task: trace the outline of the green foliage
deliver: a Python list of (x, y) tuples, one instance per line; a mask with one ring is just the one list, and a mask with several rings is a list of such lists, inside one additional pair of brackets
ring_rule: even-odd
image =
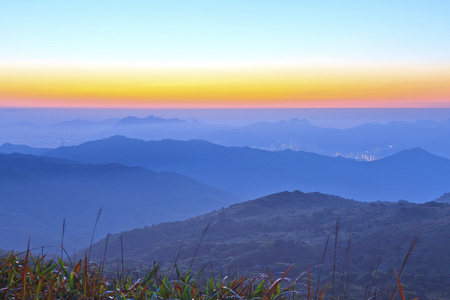
[[(191, 270), (182, 273), (176, 264), (171, 271), (162, 272), (159, 264), (153, 265), (145, 275), (136, 277), (133, 273), (123, 273), (117, 270), (115, 276), (103, 276), (103, 267), (87, 262), (87, 255), (76, 263), (65, 263), (61, 258), (49, 259), (44, 255), (36, 258), (29, 252), (19, 258), (12, 251), (8, 257), (0, 259), (0, 299), (149, 299), (178, 299), (182, 300), (203, 299), (300, 299), (315, 300), (328, 299), (330, 295), (330, 274), (321, 279), (324, 284), (316, 286), (317, 277), (310, 273), (310, 268), (294, 279), (287, 276), (292, 270), (293, 264), (282, 274), (276, 275), (269, 272), (250, 277), (242, 276), (232, 276), (221, 274), (217, 276), (203, 276), (206, 265), (196, 274)], [(405, 290), (406, 286), (401, 284), (399, 277), (395, 271), (398, 288), (392, 299), (411, 299), (416, 297), (415, 293)], [(340, 289), (336, 299), (362, 299), (349, 294), (345, 288)], [(389, 295), (388, 291), (378, 291), (376, 299), (386, 299), (382, 296)], [(387, 276), (384, 271), (378, 270), (378, 274), (383, 277)], [(409, 275), (413, 278), (420, 279), (423, 277)]]
[(286, 277), (290, 268), (281, 276), (274, 276), (269, 273), (256, 276), (252, 278), (222, 276), (216, 280), (214, 276), (207, 278), (200, 276), (206, 266), (196, 275), (190, 270), (182, 273), (175, 264), (175, 277), (170, 277), (169, 273), (160, 273), (160, 265), (155, 265), (146, 275), (140, 278), (135, 278), (130, 274), (116, 273), (116, 277), (105, 278), (102, 274), (102, 267), (87, 262), (86, 257), (75, 265), (65, 264), (61, 258), (53, 259), (48, 259), (44, 256), (36, 258), (28, 251), (25, 258), (19, 258), (11, 252), (9, 256), (0, 260), (0, 299), (7, 299), (166, 299), (178, 299), (182, 300), (199, 299), (306, 299), (305, 295), (314, 293), (306, 288), (299, 279), (293, 280)]

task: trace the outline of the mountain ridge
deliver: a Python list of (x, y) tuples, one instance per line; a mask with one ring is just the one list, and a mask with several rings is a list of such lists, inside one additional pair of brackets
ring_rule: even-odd
[(147, 141), (116, 136), (107, 139), (92, 141), (78, 146), (59, 148), (45, 153), (45, 155), (70, 159), (86, 163), (101, 163), (114, 162), (132, 166), (140, 166), (155, 170), (164, 170), (179, 173), (216, 187), (233, 192), (244, 198), (250, 199), (284, 190), (294, 190), (299, 189), (308, 192), (318, 191), (367, 201), (384, 200), (394, 201), (404, 199), (416, 202), (430, 201), (450, 189), (450, 160), (430, 154), (424, 150), (416, 149), (398, 153), (397, 155), (370, 162), (362, 162), (340, 157), (332, 157), (301, 151), (269, 151), (247, 147), (227, 147), (200, 140), (182, 141), (173, 140)]
[(182, 123), (184, 124), (188, 122), (177, 118), (175, 118), (167, 119), (154, 116), (155, 115), (150, 115), (150, 116), (142, 118), (134, 117), (135, 116), (130, 116), (120, 119), (115, 126), (139, 125), (160, 124), (165, 124)]

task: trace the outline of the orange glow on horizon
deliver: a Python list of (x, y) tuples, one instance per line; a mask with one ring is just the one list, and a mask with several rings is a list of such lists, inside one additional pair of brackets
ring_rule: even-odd
[(340, 107), (344, 108), (357, 107), (450, 107), (450, 68), (421, 69), (366, 68), (314, 68), (310, 67), (234, 69), (175, 69), (65, 68), (61, 67), (52, 69), (40, 68), (4, 68), (0, 73), (0, 107), (50, 107), (149, 108), (321, 108)]

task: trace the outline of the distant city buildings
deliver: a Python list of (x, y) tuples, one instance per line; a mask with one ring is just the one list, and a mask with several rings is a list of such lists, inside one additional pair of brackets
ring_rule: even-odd
[(339, 152), (325, 151), (316, 146), (306, 145), (301, 144), (303, 143), (292, 141), (287, 142), (283, 141), (277, 141), (269, 146), (259, 147), (252, 147), (264, 150), (275, 151), (289, 150), (296, 151), (301, 151), (310, 152), (318, 154), (337, 157), (341, 157), (363, 161), (372, 161), (383, 158), (390, 155), (394, 154), (396, 147), (392, 145), (389, 145), (385, 147), (376, 147), (372, 149), (359, 152)]

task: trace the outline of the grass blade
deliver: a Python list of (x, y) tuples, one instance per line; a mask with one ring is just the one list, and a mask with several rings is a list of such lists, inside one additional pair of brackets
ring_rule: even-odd
[(97, 225), (99, 221), (103, 208), (101, 206), (100, 208), (97, 215), (96, 222), (95, 222), (91, 238), (89, 250), (89, 255), (88, 259), (90, 260), (91, 253), (93, 242), (94, 237)]
[(211, 225), (212, 221), (210, 221), (205, 228), (203, 232), (199, 242), (193, 256), (189, 269), (192, 269), (192, 267), (201, 244), (208, 230)]

